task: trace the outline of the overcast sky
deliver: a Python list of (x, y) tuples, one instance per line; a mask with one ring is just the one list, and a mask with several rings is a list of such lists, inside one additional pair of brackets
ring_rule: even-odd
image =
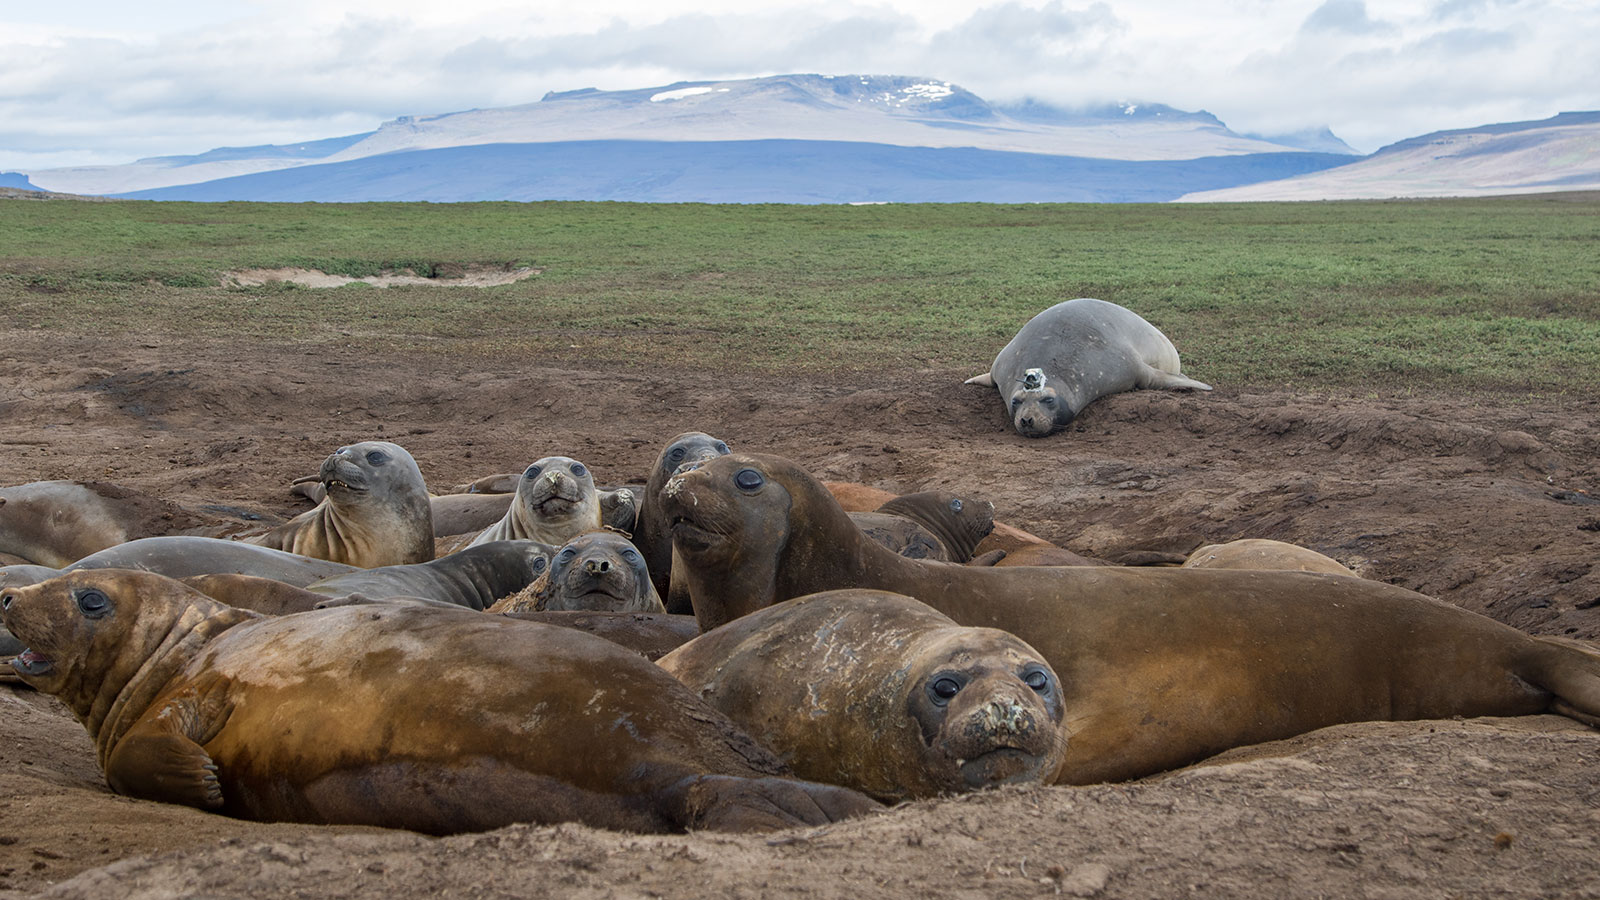
[(527, 4), (504, 0), (292, 0), (288, 2), (0, 0), (0, 171), (128, 162), (143, 156), (195, 153), (218, 146), (292, 142), (369, 131), (393, 117), (532, 102), (550, 90), (641, 88), (683, 80), (728, 79), (797, 72), (896, 74), (950, 80), (994, 102), (1034, 97), (1061, 105), (1127, 100), (1211, 111), (1236, 131), (1270, 134), (1326, 125), (1361, 152), (1433, 130), (1548, 117), (1562, 110), (1600, 110), (1600, 2), (1592, 0), (1011, 0), (986, 4), (927, 0), (751, 3), (747, 0), (611, 0)]

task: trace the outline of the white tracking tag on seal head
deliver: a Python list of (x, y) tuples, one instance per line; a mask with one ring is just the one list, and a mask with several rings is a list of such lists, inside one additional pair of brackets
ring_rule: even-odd
[(1022, 381), (1023, 390), (1032, 392), (1043, 390), (1046, 381), (1046, 377), (1042, 368), (1030, 368), (1025, 371)]

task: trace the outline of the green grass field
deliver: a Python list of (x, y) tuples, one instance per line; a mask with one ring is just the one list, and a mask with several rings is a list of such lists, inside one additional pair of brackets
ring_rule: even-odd
[[(1162, 328), (1179, 347), (1187, 373), (1219, 385), (1403, 391), (1417, 388), (1558, 393), (1588, 391), (1600, 369), (1600, 195), (1561, 194), (1472, 200), (1191, 205), (895, 205), (852, 207), (655, 205), (599, 203), (372, 204), (210, 204), (0, 199), (0, 299), (4, 327), (90, 334), (124, 331), (352, 343), (373, 348), (519, 357), (547, 362), (602, 359), (665, 365), (820, 371), (945, 366), (980, 372), (1027, 317), (1064, 298), (1094, 296), (1131, 307)], [(542, 274), (505, 287), (221, 287), (223, 272), (248, 267), (302, 266), (358, 276), (407, 266), (425, 274), (447, 265), (536, 265)]]

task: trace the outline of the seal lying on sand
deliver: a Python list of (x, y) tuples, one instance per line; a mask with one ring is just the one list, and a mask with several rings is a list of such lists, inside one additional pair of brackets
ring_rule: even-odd
[(665, 609), (652, 583), (641, 552), (623, 535), (610, 531), (596, 531), (579, 535), (552, 553), (550, 565), (527, 588), (491, 606), (489, 612), (556, 611), (595, 611), (664, 613)]
[(800, 777), (848, 786), (887, 802), (969, 791), (1001, 784), (1052, 780), (1067, 748), (1060, 683), (1047, 663), (1018, 637), (995, 629), (963, 627), (917, 600), (881, 591), (843, 589), (794, 599), (755, 612), (698, 637), (659, 660), (660, 665), (778, 754)]
[(533, 541), (496, 541), (474, 546), (425, 563), (358, 570), (307, 584), (308, 591), (331, 597), (358, 593), (371, 597), (412, 596), (442, 601), (476, 610), (484, 610), (499, 600), (521, 591), (545, 573), (556, 548)]
[(1591, 724), (1600, 723), (1600, 653), (1584, 645), (1530, 636), (1481, 616), (1394, 586), (1350, 577), (1298, 572), (1119, 567), (977, 568), (906, 560), (865, 539), (826, 490), (799, 467), (779, 457), (735, 453), (676, 476), (668, 512), (674, 523), (674, 541), (703, 631), (788, 598), (842, 587), (876, 588), (917, 597), (964, 625), (1003, 628), (1031, 644), (1054, 667), (1065, 689), (1069, 747), (1058, 781), (1077, 783), (1127, 779), (1180, 766), (1235, 746), (1283, 738), (1333, 724), (1362, 721), (1557, 712)]
[(135, 540), (90, 555), (68, 566), (67, 571), (103, 568), (123, 568), (154, 572), (174, 578), (208, 574), (235, 574), (269, 578), (299, 587), (327, 578), (356, 571), (358, 567), (237, 541), (203, 537), (167, 536)]
[(319, 475), (327, 495), (317, 507), (264, 534), (247, 539), (249, 543), (364, 568), (425, 562), (435, 557), (431, 507), (421, 472), (411, 454), (394, 442), (368, 441), (339, 448), (323, 462)]
[(997, 388), (1016, 432), (1026, 437), (1043, 437), (1067, 426), (1082, 409), (1099, 397), (1134, 389), (1185, 389), (1212, 390), (1211, 386), (1181, 375), (1178, 353), (1169, 339), (1140, 315), (1116, 304), (1087, 297), (1060, 302), (1038, 314), (999, 352), (988, 372), (965, 382)]
[(985, 501), (962, 497), (943, 491), (925, 491), (894, 497), (870, 513), (850, 513), (852, 520), (873, 539), (900, 554), (912, 558), (940, 560), (963, 564), (971, 560), (975, 548), (994, 529), (993, 504)]
[(525, 470), (509, 508), (499, 522), (483, 530), (468, 546), (474, 546), (496, 540), (532, 540), (558, 547), (579, 534), (602, 528), (600, 504), (592, 474), (584, 464), (570, 457), (548, 456), (537, 461)]
[(107, 782), (118, 793), (267, 821), (363, 824), (441, 834), (491, 829), (515, 822), (579, 821), (592, 826), (649, 832), (702, 828), (742, 831), (821, 823), (868, 811), (877, 804), (847, 789), (784, 779), (778, 761), (659, 668), (630, 651), (582, 632), (457, 609), (408, 604), (359, 605), (270, 618), (227, 607), (165, 577), (124, 570), (77, 572), (0, 594), (4, 624), (30, 646), (12, 664), (25, 682), (64, 701), (93, 737)]
[(1352, 570), (1328, 556), (1298, 545), (1267, 539), (1242, 539), (1225, 543), (1202, 546), (1191, 553), (1182, 566), (1192, 568), (1268, 569), (1319, 572), (1357, 577)]
[(244, 523), (226, 523), (197, 514), (177, 504), (112, 484), (100, 482), (42, 481), (0, 488), (0, 552), (34, 564), (59, 568), (98, 551), (138, 538), (179, 533), (205, 533), (213, 537), (245, 529)]

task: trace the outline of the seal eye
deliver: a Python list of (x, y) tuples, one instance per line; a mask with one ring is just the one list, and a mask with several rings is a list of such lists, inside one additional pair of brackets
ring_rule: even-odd
[(574, 476), (583, 477), (587, 475), (588, 471), (582, 463), (578, 462), (575, 462), (568, 468)]
[(0, 597), (0, 609), (9, 609), (15, 599), (15, 595), (10, 594), (6, 594)]
[(1044, 396), (1040, 398), (1041, 404), (1048, 407), (1052, 407), (1055, 406), (1056, 402), (1055, 398), (1051, 396)]
[(621, 554), (624, 559), (631, 563), (639, 561), (639, 556), (634, 550), (626, 549)]
[(369, 465), (378, 466), (385, 464), (389, 458), (388, 454), (379, 450), (371, 450), (366, 455), (366, 460)]
[(958, 498), (950, 500), (949, 508), (954, 512), (959, 513), (963, 510), (963, 502)]
[(1011, 406), (1012, 410), (1016, 410), (1022, 404), (1022, 399), (1019, 395), (1018, 397), (1012, 397)]
[(1031, 668), (1022, 675), (1025, 684), (1038, 693), (1048, 693), (1050, 686), (1050, 678), (1044, 670), (1037, 668)]
[(928, 689), (935, 704), (943, 706), (961, 690), (962, 684), (957, 678), (950, 676), (942, 676), (932, 681)]
[(667, 459), (672, 462), (680, 461), (684, 456), (686, 452), (685, 448), (681, 447), (674, 447), (667, 453)]
[(543, 469), (540, 465), (535, 464), (528, 467), (524, 473), (524, 478), (528, 479), (532, 479), (538, 476)]
[(533, 572), (541, 572), (546, 568), (548, 564), (546, 559), (542, 557), (538, 557), (534, 561), (532, 565)]
[(719, 441), (715, 444), (715, 448), (718, 454), (723, 455), (731, 453), (729, 447), (725, 442)]
[(77, 593), (75, 598), (80, 612), (88, 618), (100, 618), (110, 611), (111, 601), (104, 593), (96, 589), (86, 589)]
[(560, 553), (560, 559), (563, 561), (569, 561), (577, 555), (577, 549), (569, 547)]
[(764, 483), (764, 477), (758, 470), (747, 468), (739, 471), (734, 478), (736, 485), (740, 488), (747, 491), (753, 491), (761, 487)]

